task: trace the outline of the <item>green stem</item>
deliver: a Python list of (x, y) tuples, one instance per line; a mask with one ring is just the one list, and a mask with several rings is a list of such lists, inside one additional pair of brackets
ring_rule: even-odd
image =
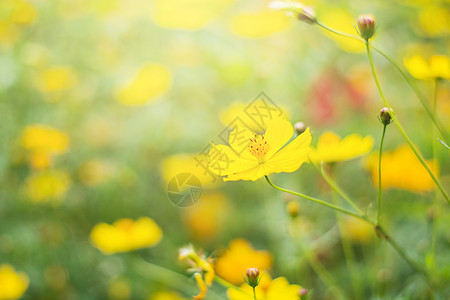
[(356, 217), (363, 220), (368, 221), (368, 219), (364, 216), (359, 215), (350, 211), (340, 207), (312, 197), (296, 192), (285, 189), (277, 186), (272, 183), (268, 177), (269, 176), (265, 176), (265, 178), (270, 185), (276, 189), (280, 191), (295, 195), (323, 205), (340, 212)]
[[(411, 149), (420, 162), (429, 174), (432, 179), (441, 192), (444, 197), (447, 201), (450, 205), (450, 198), (440, 182), (435, 176), (429, 167), (426, 163), (423, 157), (412, 141), (406, 133), (402, 126), (391, 109), (390, 112), (391, 117)], [(387, 101), (382, 91), (374, 66), (370, 49), (370, 42), (367, 40), (366, 47), (369, 61), (372, 73), (378, 90), (384, 104), (388, 108), (392, 108)]]
[(378, 168), (379, 166), (378, 173), (378, 199), (377, 218), (377, 224), (378, 224), (381, 218), (382, 210), (382, 185), (381, 181), (382, 177), (381, 169), (382, 151), (383, 144), (386, 130), (387, 124), (383, 124), (383, 129), (382, 134), (379, 151), (379, 157)]
[(253, 288), (253, 292), (254, 300), (257, 300), (256, 294), (255, 287), (251, 287)]
[(423, 275), (425, 279), (429, 282), (429, 278), (427, 273), (406, 255), (406, 253), (387, 233), (381, 226), (376, 224), (369, 219), (365, 216), (358, 215), (352, 212), (339, 207), (328, 203), (318, 199), (307, 196), (303, 194), (288, 190), (277, 186), (273, 184), (267, 176), (265, 178), (270, 185), (274, 188), (280, 191), (292, 194), (326, 206), (333, 209), (347, 214), (358, 218), (365, 221), (373, 226), (378, 236), (383, 239), (387, 241), (394, 249), (410, 266), (414, 270), (419, 273)]
[[(436, 189), (434, 191), (434, 198), (432, 211), (431, 226), (431, 260), (430, 267), (433, 272), (435, 271), (435, 252), (437, 235), (436, 220), (438, 209), (438, 193)], [(439, 81), (437, 78), (434, 83), (433, 106), (433, 113), (436, 117), (437, 111), (437, 97), (439, 85)], [(432, 134), (431, 139), (433, 156), (433, 160), (437, 160), (437, 151), (435, 139), (435, 131), (432, 127)]]
[[(391, 63), (401, 74), (407, 82), (414, 92), (424, 108), (429, 116), (446, 141), (448, 138), (448, 133), (439, 121), (435, 116), (432, 111), (428, 104), (426, 99), (417, 87), (414, 82), (408, 74), (390, 57), (378, 48), (371, 46), (371, 47)], [(318, 22), (316, 23), (326, 30), (335, 34), (356, 40), (367, 44), (367, 42), (363, 39), (354, 35), (349, 34), (335, 30), (329, 27), (322, 23)]]
[(315, 163), (310, 160), (310, 162), (322, 176), (329, 185), (348, 203), (360, 214), (363, 215), (363, 213), (361, 210), (347, 194), (341, 189), (340, 188), (332, 178), (330, 178), (323, 169), (323, 165), (321, 164), (320, 168)]

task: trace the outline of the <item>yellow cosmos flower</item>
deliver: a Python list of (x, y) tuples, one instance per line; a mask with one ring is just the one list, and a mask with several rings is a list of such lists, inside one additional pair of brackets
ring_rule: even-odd
[(371, 136), (362, 137), (356, 134), (352, 134), (342, 139), (339, 136), (332, 132), (324, 132), (319, 138), (316, 148), (311, 150), (309, 155), (311, 160), (314, 162), (335, 162), (349, 160), (368, 153), (372, 149), (374, 141)]
[[(285, 277), (280, 277), (272, 279), (268, 273), (263, 273), (259, 285), (255, 287), (256, 299), (267, 300), (300, 300), (299, 291), (302, 287), (300, 285), (290, 284)], [(241, 290), (231, 288), (227, 290), (227, 295), (230, 300), (254, 300), (253, 289), (246, 282), (240, 286)]]
[(200, 251), (199, 253), (195, 252), (195, 251), (192, 245), (179, 249), (179, 260), (185, 262), (190, 265), (192, 271), (194, 271), (194, 278), (200, 290), (199, 294), (192, 298), (196, 300), (201, 300), (205, 298), (207, 291), (208, 286), (211, 286), (215, 277), (215, 273), (211, 258), (206, 258), (204, 254)]
[(450, 80), (450, 61), (448, 57), (443, 55), (435, 55), (430, 57), (429, 61), (426, 61), (425, 58), (419, 55), (415, 55), (404, 60), (404, 64), (412, 76), (418, 79), (425, 80), (443, 79)]
[(70, 138), (66, 133), (54, 128), (49, 126), (36, 124), (25, 127), (22, 133), (21, 140), (21, 145), (26, 149), (35, 152), (45, 152), (53, 154), (61, 154), (66, 153), (69, 147), (70, 142)]
[(49, 202), (59, 203), (65, 196), (67, 192), (70, 187), (71, 182), (67, 173), (60, 171), (42, 171), (28, 177), (25, 183), (25, 192), (29, 199), (33, 202), (37, 203), (42, 202), (42, 203)]
[(277, 11), (262, 11), (258, 12), (248, 13), (243, 13), (236, 16), (232, 21), (232, 30), (237, 34), (244, 37), (253, 38), (259, 38), (268, 36), (275, 33), (289, 28), (292, 24), (291, 18), (287, 17), (283, 12)]
[(414, 29), (417, 24), (419, 24), (422, 32), (427, 36), (435, 37), (438, 36), (443, 36), (447, 35), (450, 31), (450, 12), (448, 8), (444, 3), (439, 6), (434, 3), (430, 3), (430, 1), (426, 1), (426, 5), (420, 10), (418, 17), (418, 21), (415, 19), (411, 20)]
[(269, 252), (262, 250), (255, 250), (247, 240), (243, 239), (236, 239), (231, 241), (225, 253), (216, 260), (215, 269), (218, 275), (219, 276), (233, 284), (241, 284), (244, 280), (243, 274), (244, 275), (248, 268), (256, 268), (260, 270), (268, 270), (272, 265), (272, 257)]
[(30, 158), (30, 163), (33, 168), (38, 169), (43, 169), (48, 167), (51, 163), (51, 157), (54, 155), (59, 155), (67, 152), (70, 144), (70, 137), (65, 133), (49, 126), (41, 125), (40, 124), (27, 126), (23, 131), (20, 140), (21, 145), (26, 149), (31, 151)]
[(12, 300), (21, 298), (27, 289), (29, 284), (29, 278), (25, 273), (21, 272), (16, 272), (12, 266), (8, 264), (2, 264), (0, 267), (0, 300)]
[(117, 99), (120, 103), (131, 106), (144, 105), (168, 90), (171, 84), (171, 72), (164, 66), (156, 64), (149, 64), (141, 69), (135, 78), (133, 79), (118, 91), (117, 95)]
[(220, 176), (225, 176), (223, 181), (250, 180), (254, 181), (262, 177), (272, 173), (289, 172), (294, 172), (306, 161), (309, 150), (309, 146), (311, 139), (309, 128), (290, 143), (283, 147), (289, 140), (292, 136), (294, 131), (292, 125), (287, 121), (279, 118), (274, 120), (269, 121), (265, 135), (256, 135), (246, 127), (238, 126), (230, 133), (229, 138), (230, 146), (222, 145), (212, 145), (209, 155), (210, 161), (209, 167), (211, 171)]
[[(404, 144), (392, 151), (385, 151), (382, 155), (382, 189), (396, 188), (408, 190), (414, 192), (422, 192), (432, 190), (435, 188), (434, 182), (407, 144)], [(367, 166), (371, 173), (374, 183), (378, 186), (378, 154), (374, 154), (369, 158)], [(439, 166), (437, 162), (438, 161), (428, 160), (426, 162), (430, 169), (437, 178), (439, 177)]]
[(143, 217), (137, 220), (127, 219), (120, 219), (114, 222), (112, 225), (104, 223), (97, 224), (92, 230), (90, 234), (90, 238), (93, 245), (105, 254), (111, 254), (119, 252), (125, 252), (147, 247), (152, 247), (159, 243), (162, 237), (162, 232), (159, 226), (151, 219), (146, 217)]

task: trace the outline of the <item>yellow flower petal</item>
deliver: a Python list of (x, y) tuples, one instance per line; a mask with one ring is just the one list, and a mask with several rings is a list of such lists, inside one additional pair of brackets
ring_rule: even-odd
[(20, 299), (27, 289), (29, 284), (29, 278), (25, 273), (21, 272), (16, 272), (12, 266), (8, 264), (2, 264), (0, 267), (0, 299), (6, 299), (4, 300), (13, 299)]
[(269, 159), (282, 147), (287, 143), (292, 136), (294, 132), (292, 125), (287, 121), (283, 119), (280, 118), (269, 121), (266, 132), (264, 135), (265, 139), (270, 146), (265, 158)]
[(290, 143), (269, 159), (267, 163), (272, 172), (276, 173), (285, 172), (293, 172), (297, 170), (308, 158), (308, 154), (310, 150), (309, 146), (311, 141), (311, 135), (308, 127), (305, 132), (301, 134)]
[(448, 57), (443, 55), (435, 55), (430, 58), (430, 62), (431, 74), (432, 72), (434, 78), (440, 78), (449, 80), (450, 78), (450, 61)]
[(426, 80), (431, 79), (432, 79), (432, 76), (431, 71), (428, 64), (422, 56), (416, 55), (411, 57), (404, 60), (404, 64), (407, 69), (412, 76), (418, 79)]
[(212, 145), (209, 156), (211, 161), (210, 160), (209, 169), (217, 175), (222, 176), (226, 176), (235, 173), (246, 171), (254, 168), (258, 165), (258, 161), (254, 158), (244, 158), (238, 155), (231, 147), (223, 145)]

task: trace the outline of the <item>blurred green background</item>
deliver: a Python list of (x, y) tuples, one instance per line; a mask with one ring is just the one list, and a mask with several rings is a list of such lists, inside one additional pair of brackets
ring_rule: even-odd
[[(161, 291), (175, 291), (187, 300), (197, 291), (194, 282), (187, 277), (185, 282), (144, 264), (150, 262), (182, 274), (185, 268), (177, 260), (177, 249), (191, 242), (211, 255), (219, 255), (232, 239), (244, 237), (256, 248), (269, 250), (274, 259), (272, 274), (284, 277), (313, 291), (311, 299), (335, 299), (328, 286), (319, 279), (298, 247), (289, 236), (289, 217), (285, 211), (288, 197), (271, 189), (264, 181), (220, 183), (203, 182), (203, 194), (198, 204), (189, 208), (180, 208), (172, 204), (167, 195), (167, 182), (177, 173), (193, 170), (186, 157), (200, 153), (210, 142), (221, 143), (219, 135), (228, 125), (225, 113), (238, 104), (248, 105), (262, 92), (286, 112), (290, 122), (303, 121), (311, 127), (314, 146), (321, 133), (331, 130), (343, 136), (353, 133), (373, 136), (377, 150), (382, 128), (376, 117), (383, 104), (376, 90), (362, 44), (330, 36), (317, 26), (306, 24), (267, 8), (269, 1), (217, 0), (78, 0), (0, 0), (0, 264), (9, 264), (28, 275), (29, 285), (22, 299), (177, 299), (155, 295)], [(401, 62), (410, 54), (449, 54), (449, 1), (304, 1), (315, 8), (319, 20), (331, 27), (356, 34), (353, 24), (360, 13), (372, 13), (378, 24), (374, 43)], [(389, 247), (375, 238), (349, 239), (355, 254), (353, 262), (358, 271), (359, 295), (351, 299), (428, 299), (425, 283)], [(430, 247), (430, 222), (428, 217), (434, 198), (432, 190), (419, 193), (391, 188), (385, 192), (385, 225), (413, 258), (425, 266)], [(354, 294), (333, 211), (302, 200), (300, 207), (302, 246), (314, 253), (344, 291)], [(384, 91), (410, 136), (428, 159), (432, 158), (431, 122), (414, 94), (398, 72), (381, 55), (374, 56)], [(89, 238), (92, 227), (101, 222), (110, 223), (122, 218), (136, 219), (145, 216), (153, 219), (163, 231), (162, 241), (153, 247), (125, 253), (106, 255), (93, 246)], [(335, 165), (335, 178), (361, 206), (373, 213), (377, 192), (364, 158)], [(297, 173), (274, 175), (278, 184), (327, 200), (331, 199), (330, 189), (311, 165), (304, 165)], [(437, 238), (435, 264), (442, 282), (450, 282), (450, 255), (449, 210), (442, 197), (438, 196)], [(438, 115), (446, 128), (450, 127), (450, 86), (443, 80), (438, 93)], [(450, 185), (448, 150), (436, 144), (441, 180), (448, 191)], [(403, 142), (395, 126), (388, 127), (384, 149), (393, 150)], [(433, 81), (418, 81), (419, 88), (430, 100), (433, 93)], [(320, 243), (313, 242), (330, 233), (331, 237)], [(224, 288), (214, 287), (223, 296)]]

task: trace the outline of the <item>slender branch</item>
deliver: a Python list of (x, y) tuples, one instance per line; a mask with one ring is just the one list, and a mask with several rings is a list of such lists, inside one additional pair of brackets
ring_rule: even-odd
[(335, 205), (326, 202), (319, 199), (315, 198), (296, 192), (285, 189), (277, 186), (272, 183), (268, 177), (269, 176), (265, 176), (265, 178), (270, 185), (276, 189), (280, 191), (292, 194), (301, 197), (328, 207), (335, 210), (355, 217), (364, 220), (368, 222), (370, 222), (365, 216), (359, 215), (355, 213)]
[(317, 165), (317, 164), (310, 160), (310, 162), (322, 176), (329, 185), (348, 203), (360, 214), (363, 215), (363, 213), (361, 210), (349, 196), (341, 189), (331, 177), (327, 175), (325, 171), (323, 170), (323, 166), (321, 163), (320, 169)]
[(307, 196), (303, 194), (288, 190), (277, 186), (273, 184), (267, 176), (264, 177), (270, 185), (276, 189), (280, 191), (292, 194), (326, 206), (333, 209), (361, 219), (372, 225), (378, 237), (382, 239), (387, 241), (394, 249), (410, 266), (414, 270), (419, 273), (423, 275), (427, 282), (429, 282), (429, 277), (425, 270), (416, 264), (413, 260), (408, 257), (406, 253), (388, 234), (381, 226), (376, 224), (366, 217), (358, 215), (352, 212), (339, 207), (328, 203), (318, 199)]
[[(432, 110), (427, 103), (426, 99), (417, 87), (414, 82), (408, 74), (389, 56), (379, 49), (371, 45), (371, 48), (380, 54), (394, 66), (401, 74), (407, 82), (414, 92), (429, 116), (446, 141), (448, 138), (448, 133), (433, 113)], [(326, 30), (335, 34), (356, 40), (366, 44), (368, 43), (365, 40), (357, 36), (345, 33), (331, 28), (320, 22), (317, 22), (318, 25)]]
[[(429, 167), (426, 163), (423, 157), (412, 141), (406, 133), (402, 126), (391, 109), (390, 112), (391, 117), (411, 149), (422, 165), (426, 170), (439, 189), (446, 200), (450, 205), (450, 198), (440, 182), (435, 176)], [(387, 101), (382, 91), (374, 66), (370, 49), (370, 42), (367, 42), (366, 45), (367, 53), (372, 73), (379, 93), (382, 100), (384, 104), (387, 108), (392, 108)]]
[(387, 125), (383, 123), (383, 129), (382, 134), (379, 151), (378, 174), (378, 199), (377, 218), (377, 224), (378, 224), (381, 218), (382, 210), (382, 185), (381, 181), (382, 179), (381, 166), (382, 154), (382, 150), (386, 129)]

